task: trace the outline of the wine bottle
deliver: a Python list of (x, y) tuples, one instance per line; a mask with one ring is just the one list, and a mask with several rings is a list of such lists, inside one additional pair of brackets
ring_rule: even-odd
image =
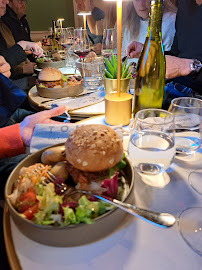
[(151, 4), (149, 21), (147, 33), (145, 42), (137, 65), (136, 75), (135, 82), (135, 101), (134, 114), (138, 111), (142, 109), (149, 108), (161, 108), (163, 99), (164, 88), (165, 78), (165, 59), (162, 41), (161, 33), (162, 13), (164, 0), (151, 0)]
[(52, 21), (53, 28), (52, 31), (52, 49), (53, 51), (57, 51), (58, 49), (58, 47), (56, 37), (55, 21)]

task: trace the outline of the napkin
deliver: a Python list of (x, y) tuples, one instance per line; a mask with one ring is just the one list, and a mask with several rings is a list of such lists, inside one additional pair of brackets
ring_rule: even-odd
[(80, 97), (72, 98), (65, 98), (58, 100), (57, 99), (53, 101), (47, 102), (46, 102), (45, 106), (50, 109), (52, 104), (60, 106), (62, 105), (66, 106), (66, 109), (68, 112), (85, 107), (96, 104), (104, 100), (104, 91), (100, 91), (92, 93)]
[[(70, 133), (80, 126), (84, 125), (83, 123), (79, 124), (63, 123), (58, 125), (52, 124), (37, 124), (34, 130), (30, 146), (30, 153), (33, 153), (45, 147), (60, 143), (64, 143), (67, 139)], [(123, 130), (122, 125), (118, 125), (120, 126), (113, 126), (112, 128), (116, 131), (122, 141), (123, 139)]]

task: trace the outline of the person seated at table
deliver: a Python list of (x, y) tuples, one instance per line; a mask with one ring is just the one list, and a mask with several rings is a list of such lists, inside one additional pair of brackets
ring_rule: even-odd
[(7, 6), (6, 7), (6, 12), (2, 18), (2, 20), (7, 26), (10, 30), (11, 31), (15, 41), (16, 42), (21, 41), (19, 40), (31, 41), (30, 30), (30, 28), (28, 22), (26, 18), (26, 0), (9, 0), (9, 2)]
[[(202, 58), (202, 40), (201, 36), (202, 20), (202, 0), (178, 0), (178, 9), (176, 19), (176, 31), (173, 43), (171, 49), (165, 57), (166, 59), (166, 78), (169, 79), (168, 83), (165, 88), (164, 100), (168, 99), (169, 103), (173, 98), (180, 96), (189, 96), (196, 97), (202, 99), (202, 70), (201, 66)], [(126, 54), (131, 57), (140, 54), (141, 50), (140, 48), (140, 44), (134, 41), (130, 43), (126, 50)]]
[[(0, 196), (3, 200), (4, 186), (9, 175), (16, 165), (23, 159), (27, 156), (26, 151), (26, 147), (30, 145), (31, 138), (36, 124), (42, 123), (46, 124), (53, 123), (58, 124), (60, 123), (52, 120), (50, 118), (63, 114), (66, 108), (63, 106), (49, 110), (40, 112), (26, 117), (20, 124), (16, 124), (11, 126), (0, 128), (0, 190)], [(3, 238), (3, 214), (2, 203), (0, 206), (0, 236), (1, 240), (0, 247), (1, 266), (3, 270), (10, 269), (7, 258)], [(8, 78), (10, 74), (10, 67), (0, 55), (0, 72)]]
[[(124, 15), (123, 21), (122, 44), (122, 55), (124, 55), (124, 52), (130, 42), (131, 41), (135, 41), (144, 44), (147, 32), (149, 18), (150, 6), (150, 0), (130, 0), (127, 7), (125, 17)], [(176, 14), (177, 8), (171, 0), (165, 0), (163, 9), (162, 24), (162, 40), (165, 51), (169, 51), (173, 42), (174, 37), (175, 33), (175, 24)], [(139, 57), (139, 54), (136, 54), (135, 57)], [(141, 47), (142, 49), (142, 44)]]
[(93, 0), (75, 0), (77, 8), (77, 10), (82, 11), (91, 11), (91, 15), (86, 16), (86, 28), (88, 32), (88, 35), (94, 46), (94, 48), (95, 52), (99, 54), (100, 51), (97, 51), (96, 48), (96, 44), (101, 44), (102, 42), (103, 34), (103, 30), (102, 23), (103, 25), (103, 20), (105, 17), (105, 13), (99, 8), (95, 6)]
[(12, 34), (8, 27), (2, 22), (1, 18), (5, 13), (6, 8), (6, 4), (8, 4), (8, 0), (0, 0), (0, 51), (0, 55), (4, 56), (4, 57), (9, 64), (10, 64), (11, 68), (12, 77), (14, 78), (15, 76), (20, 74), (33, 72), (33, 66), (32, 64), (32, 69), (30, 71), (30, 65), (26, 66), (26, 63), (23, 63), (28, 60), (27, 59), (26, 51), (28, 51), (39, 57), (43, 55), (43, 51), (41, 47), (36, 43), (22, 40), (16, 43)]

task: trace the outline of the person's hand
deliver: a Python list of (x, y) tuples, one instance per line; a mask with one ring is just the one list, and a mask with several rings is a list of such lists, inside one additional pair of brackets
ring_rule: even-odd
[(19, 125), (20, 135), (24, 144), (27, 146), (31, 145), (30, 144), (32, 135), (36, 124), (53, 124), (51, 123), (59, 124), (63, 124), (62, 122), (58, 122), (50, 119), (51, 118), (62, 114), (65, 112), (66, 108), (65, 106), (61, 106), (50, 110), (47, 110), (27, 116)]
[(139, 57), (143, 47), (143, 44), (139, 42), (133, 41), (131, 41), (127, 47), (125, 51), (125, 55), (129, 57), (130, 58), (137, 58)]
[(5, 76), (9, 78), (11, 74), (10, 70), (11, 68), (10, 66), (6, 61), (3, 56), (0, 56), (0, 73), (1, 73)]
[(34, 42), (24, 41), (19, 41), (17, 44), (21, 46), (24, 51), (30, 51), (35, 55), (38, 57), (44, 56), (43, 51), (43, 50), (38, 44)]
[(166, 64), (166, 78), (168, 79), (177, 77), (181, 76), (185, 76), (189, 74), (190, 72), (190, 64), (192, 60), (192, 59), (179, 58), (174, 56), (167, 55), (165, 56)]
[(93, 49), (97, 55), (100, 55), (101, 53), (102, 44), (100, 43), (98, 43), (94, 45)]

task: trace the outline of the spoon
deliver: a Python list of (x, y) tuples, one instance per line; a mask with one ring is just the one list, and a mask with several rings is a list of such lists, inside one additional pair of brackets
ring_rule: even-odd
[(161, 213), (155, 212), (148, 210), (139, 208), (133, 205), (119, 201), (120, 200), (114, 199), (110, 200), (104, 197), (97, 195), (91, 193), (83, 190), (75, 190), (68, 195), (70, 195), (78, 192), (81, 193), (93, 196), (97, 198), (115, 206), (127, 212), (132, 215), (136, 216), (146, 221), (158, 226), (164, 227), (169, 227), (173, 226), (176, 221), (176, 218), (172, 215), (168, 213)]

